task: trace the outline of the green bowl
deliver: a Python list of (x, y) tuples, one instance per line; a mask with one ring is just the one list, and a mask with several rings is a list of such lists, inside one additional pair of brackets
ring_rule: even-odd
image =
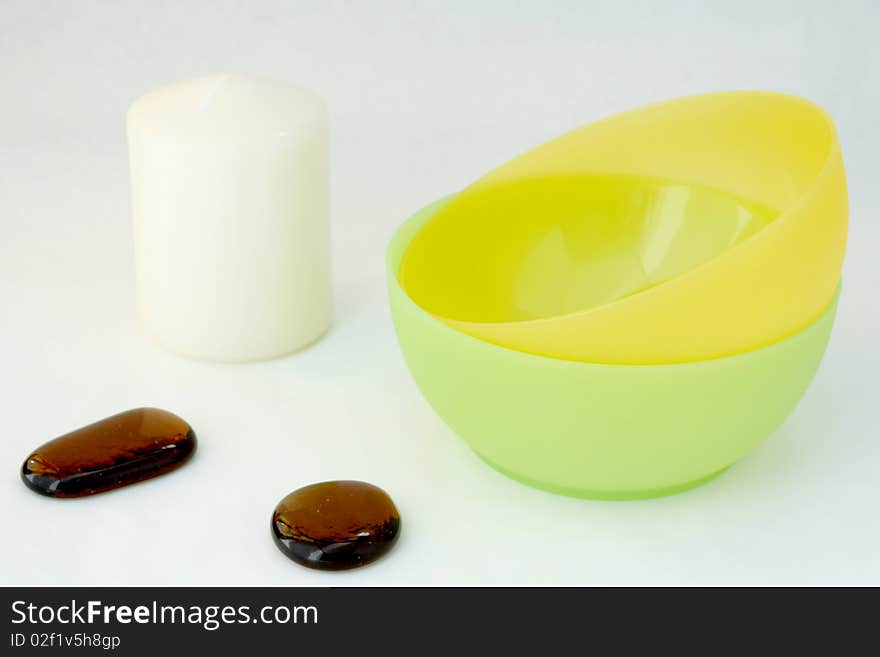
[(439, 416), (491, 466), (520, 482), (557, 493), (597, 499), (635, 499), (662, 496), (689, 489), (716, 476), (768, 437), (790, 414), (806, 390), (825, 351), (835, 316), (837, 295), (818, 320), (785, 339), (753, 351), (719, 359), (672, 365), (607, 365), (560, 360), (502, 348), (455, 330), (414, 304), (396, 279), (401, 256), (412, 238), (443, 201), (419, 211), (399, 229), (389, 245), (386, 262), (392, 317), (404, 357), (420, 390)]

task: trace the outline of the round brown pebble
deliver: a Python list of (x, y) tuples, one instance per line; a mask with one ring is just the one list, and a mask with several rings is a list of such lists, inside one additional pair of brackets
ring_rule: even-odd
[(307, 486), (294, 491), (280, 501), (274, 511), (271, 524), (273, 537), (280, 550), (293, 561), (310, 568), (325, 570), (341, 570), (359, 567), (372, 562), (387, 553), (397, 540), (401, 524), (399, 512), (386, 492), (375, 486), (361, 481), (328, 481)]

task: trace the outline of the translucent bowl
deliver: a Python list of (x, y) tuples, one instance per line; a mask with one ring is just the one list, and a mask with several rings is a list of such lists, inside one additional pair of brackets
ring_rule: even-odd
[(410, 297), (420, 306), (456, 329), (495, 344), (534, 354), (593, 363), (650, 364), (690, 362), (728, 356), (773, 343), (815, 321), (828, 306), (839, 282), (847, 235), (847, 193), (840, 149), (832, 121), (821, 108), (797, 97), (765, 92), (736, 92), (687, 97), (621, 114), (566, 134), (503, 165), (447, 202), (415, 236), (400, 262), (399, 278)]
[(708, 480), (738, 460), (769, 436), (794, 409), (815, 373), (829, 339), (836, 308), (836, 295), (813, 323), (779, 342), (736, 356), (685, 364), (649, 365), (616, 365), (583, 363), (538, 356), (494, 345), (456, 330), (420, 308), (400, 286), (397, 275), (401, 257), (413, 237), (440, 207), (439, 203), (420, 211), (401, 227), (389, 246), (386, 265), (392, 316), (404, 357), (415, 381), (437, 414), (489, 464), (523, 483), (559, 493), (601, 499), (632, 499), (660, 496), (684, 490)]

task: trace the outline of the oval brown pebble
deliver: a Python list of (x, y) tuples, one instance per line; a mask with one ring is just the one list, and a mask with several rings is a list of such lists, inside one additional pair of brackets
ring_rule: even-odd
[(306, 486), (291, 493), (281, 500), (273, 513), (271, 526), (275, 543), (284, 554), (297, 563), (312, 568), (326, 570), (343, 570), (365, 565), (381, 557), (392, 548), (398, 537), (401, 523), (398, 511), (388, 494), (376, 486), (361, 481), (330, 481)]
[(41, 446), (25, 459), (21, 471), (22, 480), (31, 489), (44, 495), (61, 498), (81, 497), (114, 489), (164, 474), (180, 466), (191, 456), (196, 446), (196, 437), (190, 425), (174, 414), (155, 408), (140, 408), (127, 411), (104, 419), (61, 436)]

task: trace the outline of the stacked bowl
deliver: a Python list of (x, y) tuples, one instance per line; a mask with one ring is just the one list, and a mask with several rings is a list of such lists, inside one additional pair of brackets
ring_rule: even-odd
[(818, 367), (832, 329), (847, 234), (847, 196), (843, 165), (834, 125), (824, 110), (800, 98), (767, 92), (734, 92), (687, 97), (621, 114), (563, 135), (499, 167), (464, 190), (424, 208), (399, 228), (387, 251), (387, 272), (392, 314), (404, 357), (420, 390), (442, 419), (493, 467), (522, 482), (559, 493), (602, 499), (633, 499), (659, 496), (691, 488), (717, 475), (770, 435), (796, 406)]

